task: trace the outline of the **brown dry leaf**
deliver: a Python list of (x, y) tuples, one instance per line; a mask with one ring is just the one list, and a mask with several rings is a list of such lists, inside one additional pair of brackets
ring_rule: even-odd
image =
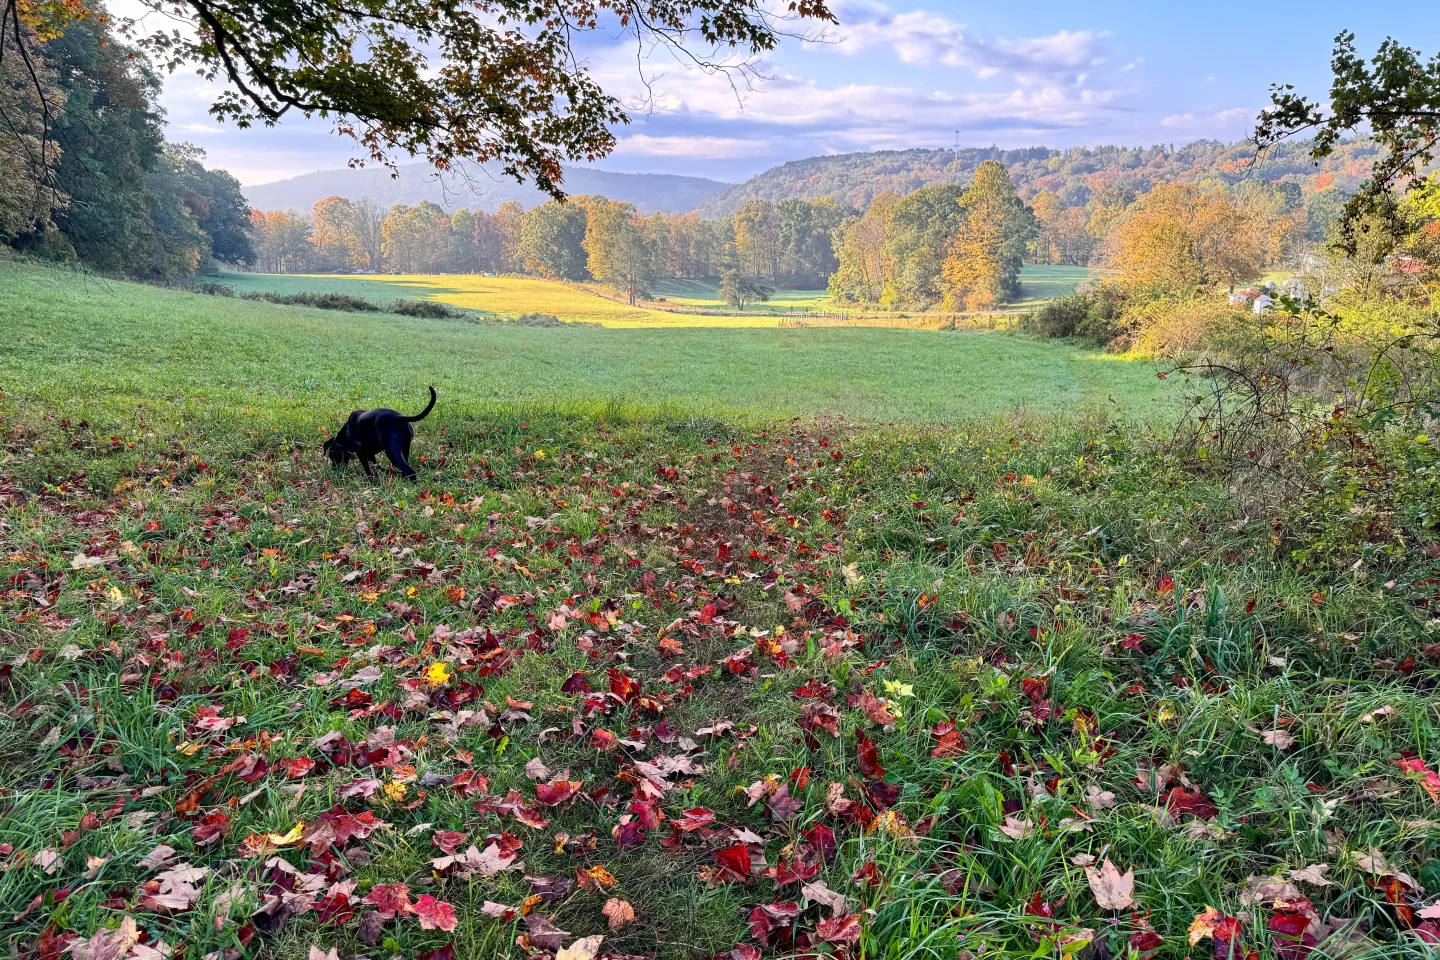
[(173, 848), (165, 844), (160, 844), (138, 862), (138, 866), (146, 869), (153, 870), (169, 865), (177, 851)]
[(1263, 742), (1280, 750), (1286, 750), (1292, 747), (1296, 741), (1293, 735), (1282, 729), (1259, 731)]
[(524, 917), (528, 935), (533, 944), (544, 949), (559, 950), (564, 939), (569, 933), (559, 928), (549, 921), (544, 915), (537, 913), (530, 913)]
[(1014, 839), (1023, 839), (1035, 835), (1035, 826), (1027, 819), (1021, 819), (1012, 815), (1006, 817), (1005, 821), (998, 828), (1003, 834)]
[(1116, 806), (1116, 797), (1114, 792), (1103, 790), (1093, 784), (1087, 787), (1087, 801), (1092, 811), (1096, 812)]
[(332, 947), (327, 951), (322, 949), (317, 945), (312, 944), (309, 949), (308, 960), (340, 960), (337, 948)]
[(1365, 714), (1360, 718), (1361, 722), (1372, 723), (1377, 719), (1386, 716), (1392, 715), (1396, 712), (1394, 707), (1390, 705), (1386, 705)]
[(618, 932), (635, 920), (636, 915), (632, 906), (626, 901), (616, 898), (612, 898), (607, 901), (602, 910), (602, 914), (607, 918), (611, 931)]
[(1356, 854), (1354, 860), (1356, 867), (1375, 876), (1392, 876), (1412, 889), (1421, 889), (1419, 884), (1414, 878), (1388, 863), (1382, 853), (1376, 848), (1372, 847), (1366, 854)]
[(525, 776), (532, 781), (548, 781), (551, 777), (551, 773), (543, 762), (540, 757), (536, 757), (527, 763), (525, 770)]
[(601, 944), (604, 939), (604, 935), (595, 935), (577, 940), (569, 946), (557, 952), (554, 960), (595, 960), (599, 952)]
[(1290, 876), (1291, 881), (1309, 884), (1315, 886), (1328, 886), (1334, 883), (1323, 875), (1331, 868), (1329, 864), (1321, 863), (1307, 866), (1301, 869), (1291, 871)]
[(1300, 890), (1293, 883), (1272, 877), (1262, 876), (1251, 876), (1240, 894), (1240, 905), (1247, 906), (1268, 903), (1278, 900), (1289, 900), (1298, 899), (1301, 895)]
[(1106, 857), (1099, 870), (1090, 865), (1084, 868), (1087, 880), (1097, 903), (1102, 909), (1113, 910), (1123, 910), (1133, 905), (1134, 873), (1132, 868), (1122, 875), (1111, 861)]
[(838, 892), (831, 890), (822, 879), (802, 885), (802, 893), (804, 897), (813, 902), (822, 904), (830, 908), (832, 915), (843, 915), (849, 912), (848, 903), (844, 895)]
[(135, 921), (132, 917), (127, 916), (122, 919), (118, 928), (104, 928), (97, 930), (88, 940), (77, 940), (70, 945), (70, 951), (74, 960), (120, 960), (139, 940), (140, 932)]
[(35, 862), (46, 875), (52, 876), (63, 866), (64, 860), (63, 856), (59, 851), (52, 848), (47, 848), (42, 850), (36, 855)]

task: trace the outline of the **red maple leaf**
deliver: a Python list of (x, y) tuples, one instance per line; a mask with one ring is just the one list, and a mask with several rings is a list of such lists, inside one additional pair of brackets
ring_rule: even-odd
[(727, 880), (732, 879), (743, 881), (749, 878), (752, 864), (749, 852), (744, 843), (737, 843), (729, 847), (713, 852), (714, 858), (721, 868), (720, 875), (717, 879)]
[(431, 895), (425, 894), (420, 896), (414, 903), (412, 911), (419, 921), (423, 930), (439, 929), (446, 932), (453, 931), (459, 922), (453, 905), (438, 900)]
[(536, 789), (536, 798), (539, 803), (546, 806), (556, 806), (569, 800), (576, 796), (584, 784), (579, 781), (572, 781), (557, 778), (549, 783), (537, 784)]
[(833, 916), (817, 924), (816, 933), (822, 940), (832, 943), (853, 943), (858, 941), (861, 935), (860, 916), (852, 913), (840, 916)]
[(398, 915), (405, 915), (412, 912), (413, 906), (410, 900), (408, 888), (404, 883), (375, 884), (362, 902), (376, 907), (383, 920), (389, 920)]
[(682, 811), (683, 816), (678, 818), (672, 818), (671, 823), (680, 830), (688, 832), (715, 824), (715, 814), (712, 810), (697, 807)]
[(883, 777), (886, 771), (880, 764), (877, 751), (873, 743), (867, 735), (862, 731), (857, 730), (857, 755), (860, 772), (867, 778), (878, 778)]
[(936, 741), (936, 745), (931, 752), (931, 756), (937, 758), (947, 758), (957, 756), (965, 752), (967, 745), (963, 733), (957, 728), (953, 722), (947, 721), (937, 724), (932, 732)]

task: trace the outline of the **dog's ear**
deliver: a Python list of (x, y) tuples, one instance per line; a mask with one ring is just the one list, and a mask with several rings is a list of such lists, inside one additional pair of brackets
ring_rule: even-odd
[(328, 454), (332, 446), (335, 442), (334, 439), (326, 439), (322, 445), (322, 451), (327, 454)]

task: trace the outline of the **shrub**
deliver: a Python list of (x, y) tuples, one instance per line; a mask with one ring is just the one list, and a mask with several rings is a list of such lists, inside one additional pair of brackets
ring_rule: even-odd
[(1160, 358), (1176, 359), (1212, 350), (1227, 351), (1237, 336), (1244, 336), (1244, 329), (1254, 325), (1255, 315), (1234, 308), (1220, 295), (1176, 299), (1172, 298), (1133, 303), (1125, 312), (1125, 332), (1111, 342), (1113, 346)]
[(557, 327), (566, 326), (567, 324), (554, 315), (541, 313), (527, 313), (516, 318), (512, 322), (520, 325), (536, 327)]
[(1048, 338), (1078, 338), (1100, 345), (1107, 345), (1124, 331), (1122, 316), (1128, 298), (1126, 294), (1113, 286), (1105, 285), (1093, 290), (1059, 297), (1047, 302), (1038, 310), (1027, 315), (1022, 328), (1037, 335)]
[(393, 302), (388, 308), (388, 312), (407, 316), (434, 319), (451, 319), (463, 316), (461, 312), (454, 309), (443, 303), (429, 300), (418, 300), (400, 299)]
[(1272, 543), (1300, 565), (1348, 564), (1366, 556), (1401, 555), (1419, 546), (1440, 561), (1436, 540), (1440, 519), (1433, 506), (1440, 495), (1440, 450), (1431, 438), (1440, 409), (1440, 334), (1432, 321), (1428, 331), (1399, 337), (1356, 338), (1344, 317), (1282, 301), (1282, 310), (1230, 327), (1219, 359), (1182, 364), (1173, 371), (1191, 376), (1195, 390), (1167, 451), (1192, 472), (1207, 473), (1225, 482), (1231, 500), (1249, 513), (1272, 516)]
[(359, 297), (344, 294), (303, 292), (294, 294), (281, 294), (261, 291), (240, 294), (243, 299), (261, 301), (285, 305), (297, 305), (323, 309), (359, 312), (379, 312), (383, 309), (378, 305)]

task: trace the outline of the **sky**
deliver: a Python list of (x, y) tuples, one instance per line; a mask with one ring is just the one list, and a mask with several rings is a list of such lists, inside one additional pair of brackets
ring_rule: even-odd
[[(1022, 3), (958, 3), (945, 0), (833, 0), (840, 23), (814, 39), (789, 38), (756, 66), (759, 79), (743, 85), (687, 67), (664, 49), (637, 61), (634, 41), (601, 30), (581, 50), (587, 69), (631, 111), (632, 123), (618, 128), (618, 149), (596, 167), (613, 171), (687, 174), (737, 182), (786, 160), (862, 150), (998, 145), (1003, 147), (1183, 143), (1202, 138), (1237, 140), (1248, 134), (1273, 82), (1286, 82), (1317, 96), (1328, 90), (1330, 49), (1339, 30), (1353, 30), (1360, 50), (1368, 54), (1388, 35), (1431, 55), (1440, 52), (1440, 6), (1318, 2), (1091, 3), (1032, 0)], [(239, 130), (206, 114), (217, 88), (193, 75), (180, 71), (166, 80), (163, 96), (172, 140), (186, 140), (206, 150), (209, 165), (230, 169), (246, 186), (343, 166), (357, 151), (320, 119), (289, 118), (276, 127)], [(112, 7), (124, 15), (126, 0)]]

